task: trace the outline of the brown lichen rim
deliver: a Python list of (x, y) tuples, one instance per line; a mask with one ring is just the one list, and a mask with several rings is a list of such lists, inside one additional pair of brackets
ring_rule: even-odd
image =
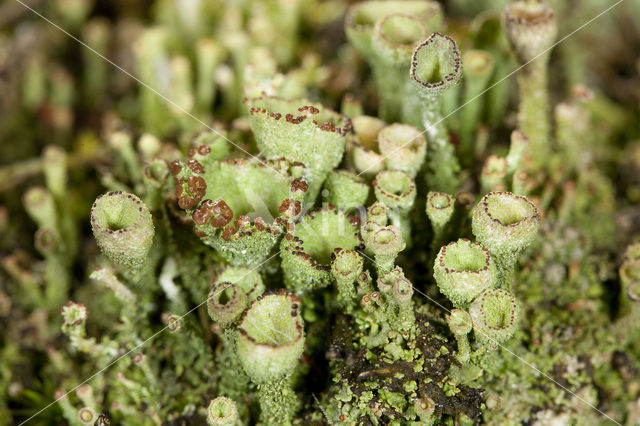
[[(555, 17), (555, 14), (552, 7), (548, 3), (542, 2), (538, 2), (537, 5), (542, 7), (537, 14), (529, 13), (523, 9), (527, 7), (526, 3), (521, 1), (517, 1), (507, 5), (503, 12), (503, 18), (505, 26), (509, 27), (515, 24), (524, 27), (530, 28), (535, 26), (551, 24)], [(521, 16), (515, 16), (517, 14)]]
[(256, 232), (262, 232), (276, 236), (277, 236), (283, 233), (283, 228), (287, 222), (279, 217), (274, 219), (274, 222), (268, 225), (264, 224), (262, 217), (258, 217), (254, 221), (241, 228), (237, 228), (235, 224), (229, 225), (222, 229), (220, 236), (225, 242), (236, 242), (240, 239), (246, 237), (250, 237)]
[(264, 108), (251, 107), (250, 103), (254, 102), (273, 100), (289, 103), (306, 103), (298, 108), (299, 112), (307, 111), (312, 115), (318, 114), (323, 111), (334, 117), (337, 123), (340, 119), (343, 123), (341, 128), (330, 122), (319, 123), (315, 120), (311, 120), (318, 130), (337, 133), (343, 137), (352, 131), (353, 127), (350, 118), (344, 115), (334, 111), (320, 104), (312, 105), (314, 103), (304, 98), (300, 99), (288, 99), (276, 96), (265, 95), (263, 91), (263, 95), (251, 98), (244, 98), (243, 102), (249, 109), (250, 116), (259, 113), (264, 114), (267, 118), (278, 121), (283, 116), (290, 124), (300, 124), (309, 117), (306, 115), (301, 115), (294, 118), (292, 114), (285, 114), (275, 111), (269, 111)]
[(69, 307), (77, 306), (85, 310), (84, 318), (80, 318), (72, 323), (68, 323), (63, 316), (63, 324), (67, 325), (68, 326), (74, 325), (75, 326), (82, 324), (83, 321), (87, 319), (90, 313), (90, 312), (84, 304), (80, 303), (76, 303), (72, 301), (68, 301), (68, 303), (61, 307), (60, 308), (60, 312), (63, 313), (65, 309), (65, 308)]
[[(408, 51), (412, 51), (418, 42), (419, 42), (425, 38), (427, 34), (427, 28), (419, 20), (412, 16), (402, 13), (391, 13), (382, 18), (378, 22), (375, 26), (375, 30), (381, 40), (385, 41), (389, 45), (394, 48), (402, 49)], [(414, 41), (409, 44), (399, 43), (392, 40), (381, 30), (385, 22), (392, 18), (396, 18), (397, 17), (406, 18), (417, 23), (422, 31), (421, 36)]]
[[(444, 35), (438, 32), (434, 32), (429, 38), (417, 46), (412, 57), (412, 61), (410, 75), (412, 79), (425, 88), (430, 89), (440, 88), (451, 82), (456, 80), (460, 76), (462, 65), (460, 52), (456, 43), (450, 36)], [(416, 74), (418, 65), (417, 55), (421, 49), (427, 46), (434, 41), (438, 37), (442, 37), (452, 44), (455, 57), (455, 63), (454, 70), (439, 81), (434, 83), (428, 83), (418, 78)]]
[[(309, 211), (303, 215), (299, 216), (294, 222), (294, 227), (291, 231), (288, 228), (284, 238), (288, 243), (285, 245), (284, 250), (308, 263), (310, 267), (320, 271), (331, 272), (331, 264), (325, 265), (318, 262), (310, 255), (304, 251), (303, 240), (294, 234), (296, 225), (300, 224), (302, 220), (308, 217), (312, 221), (317, 213), (332, 212), (336, 215), (342, 214), (355, 229), (354, 235), (360, 243), (353, 248), (354, 251), (360, 250), (364, 250), (364, 245), (359, 231), (359, 227), (355, 226), (351, 223), (350, 216), (343, 208), (337, 208), (330, 203), (325, 207)], [(342, 248), (336, 247), (334, 250)]]
[[(405, 172), (398, 170), (383, 170), (377, 174), (375, 178), (372, 183), (372, 185), (374, 188), (379, 188), (380, 192), (386, 197), (390, 199), (398, 201), (404, 198), (410, 197), (412, 193), (416, 192), (415, 180)], [(396, 195), (389, 192), (382, 187), (378, 181), (380, 175), (387, 175), (390, 174), (402, 174), (409, 178), (409, 188), (400, 195)]]
[[(443, 210), (453, 206), (453, 200), (452, 198), (449, 194), (441, 192), (433, 192), (427, 199), (428, 203), (436, 210)], [(435, 198), (436, 197), (442, 197), (446, 198), (448, 203), (446, 206), (442, 207), (438, 207), (433, 204), (433, 198)]]
[[(491, 221), (496, 223), (503, 227), (512, 227), (514, 228), (525, 222), (532, 222), (536, 223), (540, 221), (540, 216), (536, 206), (529, 200), (523, 196), (504, 191), (494, 191), (486, 194), (480, 202), (482, 206), (482, 209), (487, 216)], [(533, 209), (533, 214), (522, 219), (512, 224), (506, 225), (499, 220), (492, 216), (489, 210), (488, 202), (488, 198), (495, 195), (500, 196), (504, 195), (522, 200), (529, 206)]]
[(381, 293), (386, 294), (390, 294), (393, 290), (394, 283), (399, 279), (404, 278), (404, 272), (398, 265), (392, 269), (377, 277), (376, 284)]
[[(392, 287), (392, 291), (394, 296), (399, 303), (406, 303), (411, 301), (412, 297), (415, 292), (412, 284), (406, 277), (402, 276), (397, 278), (394, 282)], [(407, 283), (408, 288), (406, 292), (401, 292), (399, 288), (400, 283)]]
[[(487, 249), (477, 242), (473, 242), (465, 238), (462, 238), (457, 241), (451, 242), (445, 246), (442, 247), (438, 256), (438, 260), (439, 266), (443, 268), (446, 273), (468, 273), (479, 274), (488, 270), (490, 266), (491, 255), (488, 249)], [(482, 268), (475, 270), (461, 270), (445, 267), (445, 259), (448, 246), (449, 247), (456, 244), (461, 241), (464, 243), (468, 243), (470, 247), (476, 246), (479, 247), (485, 256), (485, 264)]]
[[(212, 285), (208, 297), (207, 302), (208, 306), (210, 306), (221, 312), (231, 312), (234, 308), (233, 304), (231, 303), (238, 294), (238, 292), (243, 290), (238, 288), (238, 286), (233, 283), (229, 281), (225, 281)], [(233, 293), (226, 304), (222, 304), (218, 301), (223, 292), (230, 288), (233, 292)]]
[(110, 191), (106, 193), (99, 195), (93, 203), (90, 214), (90, 218), (91, 224), (95, 226), (100, 231), (109, 234), (122, 234), (131, 230), (143, 221), (143, 208), (146, 207), (140, 199), (136, 195), (128, 193), (127, 194), (124, 201), (131, 200), (138, 205), (138, 216), (135, 222), (125, 227), (115, 231), (113, 230), (104, 228), (97, 220), (95, 209), (100, 201), (104, 196), (112, 197), (117, 196), (124, 196), (124, 191)]
[[(341, 276), (345, 277), (349, 276), (352, 272), (362, 268), (363, 266), (363, 262), (362, 258), (356, 250), (342, 249), (335, 250), (332, 254), (331, 270), (338, 274)], [(337, 266), (337, 262), (339, 258), (347, 256), (351, 256), (352, 254), (355, 255), (355, 258), (358, 262), (356, 267), (345, 272), (340, 271)]]
[[(301, 322), (298, 318), (298, 310), (301, 300), (292, 293), (282, 288), (281, 289), (268, 291), (264, 293), (255, 300), (251, 302), (249, 306), (244, 312), (238, 322), (238, 333), (254, 345), (277, 349), (291, 347), (301, 339), (303, 335), (303, 330)], [(285, 345), (276, 345), (269, 343), (259, 343), (252, 337), (248, 333), (243, 327), (245, 321), (250, 310), (262, 300), (268, 297), (279, 297), (281, 296), (285, 296), (289, 298), (291, 302), (291, 310), (290, 315), (294, 320), (296, 324), (296, 330), (297, 334), (291, 342)]]
[[(498, 331), (503, 331), (509, 328), (514, 325), (516, 319), (515, 316), (518, 309), (517, 303), (514, 297), (508, 292), (503, 289), (486, 289), (479, 297), (480, 298), (479, 305), (479, 309), (481, 317), (482, 324), (487, 328), (491, 330)], [(509, 323), (501, 327), (496, 327), (488, 324), (487, 320), (487, 316), (484, 309), (484, 303), (487, 296), (496, 293), (500, 293), (506, 296), (510, 299), (512, 310), (511, 308), (510, 314)], [(487, 336), (493, 339), (492, 336)]]
[[(378, 246), (376, 247), (379, 248), (382, 246), (386, 246), (393, 242), (397, 241), (401, 236), (400, 230), (393, 226), (382, 226), (377, 229), (373, 230), (368, 239), (370, 245)], [(393, 238), (386, 243), (382, 242), (382, 243), (377, 240), (376, 237), (381, 237), (379, 236), (384, 233), (389, 233), (393, 234)]]
[[(373, 204), (367, 209), (367, 212), (368, 216), (377, 217), (386, 216), (387, 214), (387, 206), (380, 202), (377, 202)], [(376, 210), (380, 210), (377, 213)]]
[[(223, 396), (219, 396), (212, 400), (211, 401), (207, 409), (207, 414), (216, 421), (214, 422), (229, 421), (233, 419), (235, 409), (234, 402), (230, 399)], [(219, 404), (224, 404), (225, 407), (229, 414), (228, 416), (220, 416), (214, 413), (215, 405)], [(218, 411), (221, 409), (217, 409)]]
[[(144, 174), (146, 178), (152, 182), (157, 183), (161, 183), (165, 182), (170, 174), (170, 170), (169, 163), (165, 160), (161, 158), (155, 157), (145, 161), (144, 167)], [(165, 165), (165, 169), (162, 176), (158, 179), (154, 178), (150, 173), (150, 168), (152, 163), (157, 163), (155, 162), (159, 162)]]
[[(226, 237), (224, 241), (229, 241), (233, 235), (236, 235), (236, 240), (242, 236), (253, 233), (254, 230), (261, 231), (265, 230), (276, 235), (282, 232), (279, 226), (283, 225), (283, 219), (284, 215), (275, 217), (271, 222), (267, 224), (262, 217), (257, 217), (251, 223), (246, 215), (240, 214), (236, 220), (230, 225), (227, 224), (232, 223), (232, 218), (218, 227), (211, 224), (211, 214), (207, 215), (203, 223), (199, 223), (200, 219), (196, 220), (194, 216), (198, 215), (203, 216), (206, 212), (199, 211), (206, 205), (222, 202), (228, 207), (228, 205), (224, 199), (219, 198), (215, 201), (208, 199), (202, 200), (201, 198), (196, 205), (191, 208), (191, 219), (200, 227), (210, 226), (216, 229), (221, 229)], [(289, 190), (291, 194), (295, 194), (300, 191), (307, 193), (309, 185), (302, 177), (294, 178), (291, 175), (292, 168), (297, 167), (306, 168), (302, 163), (288, 161), (283, 157), (267, 160), (262, 157), (253, 159), (237, 158), (230, 158), (219, 161), (232, 166), (256, 166), (262, 168), (267, 168), (273, 171), (278, 170), (286, 170), (288, 178)], [(290, 197), (283, 199), (279, 207), (280, 208), (285, 201), (292, 200), (296, 206), (296, 210), (299, 211), (299, 201)], [(183, 192), (184, 177), (175, 185)], [(207, 234), (200, 229), (196, 228), (196, 233), (199, 237), (203, 237)], [(235, 232), (243, 230), (245, 231), (238, 234)], [(235, 216), (235, 212), (232, 211), (232, 217)], [(226, 229), (232, 226), (233, 229)]]

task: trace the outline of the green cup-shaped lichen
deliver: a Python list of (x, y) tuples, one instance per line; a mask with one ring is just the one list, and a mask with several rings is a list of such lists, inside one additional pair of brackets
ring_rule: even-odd
[(363, 263), (362, 259), (358, 253), (352, 250), (339, 250), (335, 255), (331, 265), (332, 274), (337, 281), (343, 281), (353, 283), (362, 271)]
[(417, 86), (420, 93), (427, 98), (431, 98), (435, 95), (440, 95), (445, 90), (456, 84), (461, 77), (461, 64), (460, 53), (456, 44), (450, 37), (437, 33), (433, 33), (429, 38), (416, 48), (414, 52), (411, 72), (411, 76)]
[(372, 39), (376, 24), (382, 19), (392, 14), (404, 14), (410, 16), (416, 17), (424, 24), (433, 29), (438, 26), (442, 18), (440, 5), (433, 1), (416, 0), (408, 1), (386, 0), (388, 1), (365, 1), (351, 6), (345, 18), (345, 29), (350, 42), (366, 57), (372, 50)]
[(463, 70), (464, 84), (462, 102), (463, 107), (459, 112), (460, 134), (461, 140), (458, 150), (459, 156), (462, 162), (467, 166), (471, 166), (475, 159), (474, 151), (475, 131), (480, 122), (484, 107), (483, 102), (474, 102), (487, 87), (490, 79), (493, 74), (494, 61), (491, 53), (487, 51), (471, 49), (467, 50), (463, 53)]
[(157, 210), (163, 201), (163, 192), (166, 187), (167, 180), (170, 174), (169, 171), (169, 165), (165, 160), (158, 158), (153, 158), (146, 161), (144, 166), (143, 179), (146, 188), (144, 200), (151, 210)]
[(145, 181), (151, 184), (156, 185), (160, 185), (165, 182), (169, 175), (169, 167), (166, 161), (160, 158), (152, 158), (145, 163), (144, 171), (144, 175)]
[(393, 297), (396, 302), (401, 305), (409, 305), (412, 297), (414, 293), (413, 287), (410, 281), (405, 278), (399, 278), (394, 284), (392, 290)]
[(105, 255), (112, 261), (130, 269), (138, 269), (143, 265), (153, 242), (154, 228), (151, 215), (148, 209), (138, 197), (132, 194), (116, 191), (99, 196), (94, 203), (91, 212), (91, 223), (94, 235), (98, 244)]
[(228, 265), (215, 278), (214, 285), (224, 282), (230, 282), (242, 290), (246, 294), (249, 301), (253, 301), (266, 290), (261, 275), (257, 270), (245, 267), (234, 266)]
[(414, 310), (412, 306), (412, 297), (414, 293), (413, 286), (410, 281), (403, 277), (400, 277), (394, 282), (392, 290), (393, 304), (397, 306), (397, 313), (393, 307), (387, 311), (389, 322), (392, 328), (404, 332), (410, 332), (415, 331), (415, 317)]
[(388, 221), (387, 212), (387, 208), (384, 203), (376, 202), (367, 208), (367, 220), (375, 223), (381, 226), (386, 226)]
[(413, 205), (416, 195), (416, 186), (413, 179), (405, 172), (397, 170), (391, 171), (383, 171), (378, 174), (373, 182), (374, 190), (377, 200), (392, 209), (396, 208), (402, 210), (409, 210)]
[(483, 343), (492, 346), (503, 343), (512, 337), (518, 329), (520, 309), (515, 297), (505, 290), (499, 289), (487, 289), (473, 301), (469, 310), (472, 320), (476, 338)]
[(464, 363), (468, 361), (470, 357), (470, 347), (467, 335), (472, 329), (472, 318), (468, 312), (460, 309), (453, 309), (447, 317), (447, 321), (450, 329), (454, 335), (458, 344), (458, 353), (456, 357), (460, 362)]
[(477, 239), (495, 255), (499, 255), (503, 253), (516, 253), (529, 245), (538, 233), (540, 217), (536, 206), (525, 197), (506, 192), (490, 192), (483, 197), (473, 211), (472, 224), (473, 232)]
[(428, 35), (427, 30), (418, 17), (401, 14), (389, 14), (377, 22), (372, 35), (372, 48), (371, 57), (366, 58), (371, 65), (377, 85), (380, 102), (379, 114), (381, 118), (389, 122), (402, 120), (407, 121), (403, 115), (405, 102), (413, 105), (418, 102), (413, 91), (407, 92), (407, 76), (410, 64), (411, 55), (416, 45)]
[(357, 296), (356, 290), (354, 284), (358, 276), (362, 271), (363, 267), (363, 263), (362, 259), (358, 253), (352, 250), (339, 250), (335, 255), (331, 265), (331, 272), (337, 284), (338, 290), (338, 300), (344, 308), (350, 311), (354, 306)]
[(45, 177), (46, 186), (51, 192), (57, 200), (61, 199), (65, 194), (66, 190), (67, 172), (67, 157), (66, 153), (62, 147), (55, 145), (49, 145), (44, 148), (42, 155), (43, 165), (43, 170)]
[(57, 213), (54, 199), (51, 193), (43, 187), (33, 187), (26, 191), (23, 196), (23, 204), (29, 216), (36, 222), (39, 227), (45, 227), (53, 229), (57, 229)]
[(625, 251), (624, 260), (618, 272), (621, 284), (619, 312), (620, 317), (630, 312), (632, 308), (633, 297), (633, 292), (629, 293), (632, 285), (634, 282), (637, 290), (637, 285), (640, 281), (640, 243), (635, 243), (628, 246)]
[[(248, 160), (238, 159), (212, 162), (206, 167), (193, 158), (185, 164), (171, 164), (172, 172), (177, 180), (176, 195), (180, 207), (190, 212), (194, 222), (196, 234), (208, 245), (213, 246), (230, 264), (251, 267), (260, 266), (268, 257), (280, 239), (284, 223), (293, 218), (300, 213), (309, 186), (300, 176), (304, 167), (291, 164), (285, 160), (263, 162), (253, 159)], [(270, 182), (269, 186), (263, 183)]]
[(545, 167), (549, 164), (548, 160), (550, 153), (550, 119), (547, 68), (550, 56), (550, 51), (557, 34), (557, 29), (555, 15), (550, 5), (543, 1), (516, 1), (507, 5), (503, 11), (502, 18), (502, 26), (520, 63), (525, 65), (517, 77), (519, 92), (519, 100), (518, 125), (528, 136), (531, 140), (531, 159), (528, 171), (536, 167)]
[(376, 266), (380, 274), (390, 271), (393, 268), (395, 259), (400, 251), (405, 250), (406, 244), (399, 229), (393, 226), (380, 227), (369, 233), (365, 242), (367, 249), (374, 254)]
[(284, 158), (291, 162), (300, 162), (307, 167), (305, 177), (310, 186), (309, 199), (314, 200), (328, 172), (338, 166), (344, 153), (346, 136), (351, 130), (351, 122), (349, 118), (332, 111), (319, 104), (314, 104), (306, 100), (290, 100), (274, 97), (264, 96), (245, 100), (245, 104), (249, 107), (251, 128), (255, 136), (258, 148), (269, 159)]
[(82, 425), (93, 425), (96, 418), (96, 414), (95, 414), (94, 410), (89, 407), (84, 407), (79, 410), (78, 411), (78, 419)]
[(379, 118), (365, 115), (361, 115), (353, 118), (352, 120), (353, 130), (357, 138), (358, 143), (363, 147), (372, 150), (377, 150), (377, 140), (379, 132), (386, 126), (385, 122)]
[(378, 143), (381, 154), (385, 157), (387, 169), (392, 170), (400, 170), (406, 172), (410, 177), (415, 177), (425, 160), (426, 156), (426, 141), (421, 131), (413, 126), (401, 124), (393, 124), (382, 129), (378, 135)]
[(248, 299), (244, 291), (237, 286), (229, 282), (220, 282), (212, 287), (207, 300), (207, 307), (209, 314), (213, 321), (217, 322), (222, 328), (226, 328), (237, 321), (248, 305)]
[(436, 404), (431, 398), (427, 397), (423, 397), (415, 400), (413, 405), (414, 409), (420, 420), (422, 425), (429, 425), (433, 424), (436, 420), (435, 411)]
[(441, 233), (441, 232), (449, 222), (454, 212), (454, 200), (452, 196), (448, 194), (440, 192), (429, 192), (427, 196), (426, 207), (426, 213), (431, 223), (433, 228), (436, 233)]
[(490, 155), (485, 161), (480, 179), (483, 192), (497, 191), (505, 188), (505, 184), (507, 169), (507, 162), (506, 158)]
[(257, 386), (261, 412), (261, 422), (267, 425), (289, 424), (298, 404), (298, 400), (290, 385), (290, 378), (304, 349), (304, 334), (302, 317), (299, 313), (300, 300), (285, 290), (281, 290), (277, 293), (265, 294), (253, 302), (242, 318), (239, 324), (236, 342), (238, 358), (246, 373)]
[(368, 197), (370, 188), (364, 179), (353, 173), (345, 170), (332, 170), (328, 175), (324, 187), (328, 192), (327, 201), (337, 207), (349, 211), (364, 205)]
[(358, 173), (370, 179), (384, 169), (385, 162), (383, 156), (379, 153), (377, 137), (380, 131), (386, 126), (385, 122), (375, 117), (367, 116), (358, 116), (353, 119), (353, 128), (355, 133), (349, 140), (347, 147), (348, 153), (348, 157), (352, 165)]
[(555, 16), (554, 12), (550, 5), (543, 1), (516, 1), (506, 6), (502, 15), (502, 21), (503, 27), (519, 60), (523, 63), (532, 60), (546, 49), (550, 47), (555, 40), (557, 32)]
[(300, 300), (290, 293), (283, 290), (277, 293), (265, 294), (253, 302), (238, 323), (237, 353), (244, 370), (254, 382), (259, 384), (277, 380), (291, 373), (297, 365), (304, 348), (304, 338), (303, 321), (299, 312)]
[(225, 397), (217, 397), (211, 401), (207, 409), (207, 421), (210, 426), (233, 426), (237, 424), (239, 420), (238, 410), (234, 401)]
[(332, 283), (331, 268), (331, 257), (336, 249), (352, 250), (361, 244), (357, 227), (343, 211), (335, 208), (327, 208), (307, 213), (297, 220), (292, 231), (288, 232), (281, 244), (281, 257), (285, 283), (287, 287), (299, 292), (327, 286)]
[[(438, 29), (442, 18), (440, 5), (432, 1), (369, 1), (354, 5), (349, 9), (345, 21), (345, 30), (349, 40), (367, 61), (372, 69), (378, 91), (380, 102), (380, 117), (389, 122), (398, 121), (401, 117), (406, 123), (405, 104), (416, 105), (415, 94), (407, 90), (407, 81), (406, 77), (410, 64), (411, 53), (416, 44), (430, 32)], [(415, 121), (410, 118), (408, 122)]]
[(374, 29), (372, 40), (372, 45), (375, 50), (379, 60), (391, 66), (398, 66), (404, 69), (408, 70), (409, 66), (409, 60), (416, 44), (421, 40), (425, 38), (427, 34), (425, 28), (418, 18), (413, 17), (409, 15), (397, 13), (398, 14), (389, 14), (378, 21)]
[(627, 247), (625, 251), (623, 263), (619, 270), (620, 279), (623, 284), (627, 284), (633, 281), (640, 280), (640, 243), (635, 243)]
[(379, 229), (382, 225), (381, 226), (378, 222), (371, 220), (367, 220), (361, 225), (360, 230), (360, 234), (364, 242), (365, 241), (366, 241), (373, 232)]
[(449, 37), (435, 32), (425, 41), (418, 46), (414, 52), (410, 74), (414, 87), (421, 100), (422, 123), (427, 135), (427, 183), (430, 189), (450, 193), (458, 191), (459, 181), (458, 174), (460, 167), (443, 122), (441, 111), (442, 96), (444, 92), (459, 82), (462, 72), (460, 53), (454, 40)]
[(400, 279), (404, 279), (404, 271), (399, 267), (397, 266), (391, 270), (378, 275), (376, 284), (381, 294), (392, 298), (393, 292), (393, 287), (396, 281)]
[(495, 283), (496, 273), (489, 251), (477, 243), (465, 239), (461, 239), (441, 248), (434, 264), (434, 276), (441, 292), (450, 299), (456, 307), (464, 307), (478, 296), (485, 289), (493, 287)]
[(507, 164), (507, 174), (514, 174), (522, 165), (522, 159), (529, 145), (529, 139), (526, 134), (519, 130), (515, 130), (511, 133), (510, 140), (510, 147), (506, 158)]
[(447, 317), (447, 322), (451, 331), (455, 335), (468, 334), (472, 329), (472, 320), (470, 314), (466, 311), (459, 309), (453, 309)]

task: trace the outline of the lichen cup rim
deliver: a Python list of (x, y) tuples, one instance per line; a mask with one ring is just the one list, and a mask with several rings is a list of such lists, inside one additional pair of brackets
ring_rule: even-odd
[[(106, 193), (99, 195), (94, 202), (92, 206), (90, 215), (92, 224), (99, 230), (110, 234), (119, 233), (124, 233), (134, 229), (137, 224), (144, 220), (143, 214), (141, 214), (144, 210), (144, 203), (136, 195), (119, 191), (110, 191)], [(123, 227), (116, 229), (112, 229), (102, 223), (105, 218), (98, 216), (96, 209), (100, 208), (100, 203), (105, 201), (107, 197), (116, 197), (114, 196), (120, 197), (124, 196), (124, 201), (131, 200), (136, 204), (137, 209), (133, 209), (136, 215), (135, 221), (129, 221), (130, 223)]]

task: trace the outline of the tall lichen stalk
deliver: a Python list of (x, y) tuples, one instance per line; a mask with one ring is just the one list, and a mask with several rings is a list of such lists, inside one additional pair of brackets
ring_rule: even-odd
[(502, 18), (503, 27), (511, 43), (512, 48), (522, 66), (517, 76), (519, 92), (519, 101), (518, 122), (521, 129), (531, 140), (530, 154), (534, 162), (533, 167), (543, 167), (552, 147), (550, 116), (550, 107), (548, 93), (548, 66), (552, 45), (555, 40), (557, 32), (557, 26), (554, 12), (547, 2), (529, 1), (517, 1), (507, 6), (503, 11)]

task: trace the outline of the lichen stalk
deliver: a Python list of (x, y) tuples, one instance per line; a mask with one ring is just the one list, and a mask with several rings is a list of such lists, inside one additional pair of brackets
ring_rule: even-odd
[(453, 147), (449, 141), (449, 137), (444, 124), (441, 112), (442, 93), (459, 82), (462, 72), (462, 64), (457, 44), (450, 37), (434, 32), (427, 40), (418, 45), (413, 54), (410, 77), (421, 100), (423, 126), (427, 136), (427, 159), (428, 168), (426, 178), (427, 186), (432, 190), (452, 193), (457, 191), (460, 183), (458, 175), (460, 166)]
[(545, 2), (529, 1), (517, 1), (510, 4), (503, 10), (502, 19), (502, 25), (510, 41), (512, 48), (521, 64), (525, 65), (517, 75), (520, 102), (518, 116), (519, 128), (531, 139), (531, 148), (530, 152), (535, 166), (545, 166), (550, 150), (550, 117), (548, 95), (548, 77), (547, 70), (550, 54), (549, 50), (556, 38), (557, 30), (554, 12), (549, 4)]

